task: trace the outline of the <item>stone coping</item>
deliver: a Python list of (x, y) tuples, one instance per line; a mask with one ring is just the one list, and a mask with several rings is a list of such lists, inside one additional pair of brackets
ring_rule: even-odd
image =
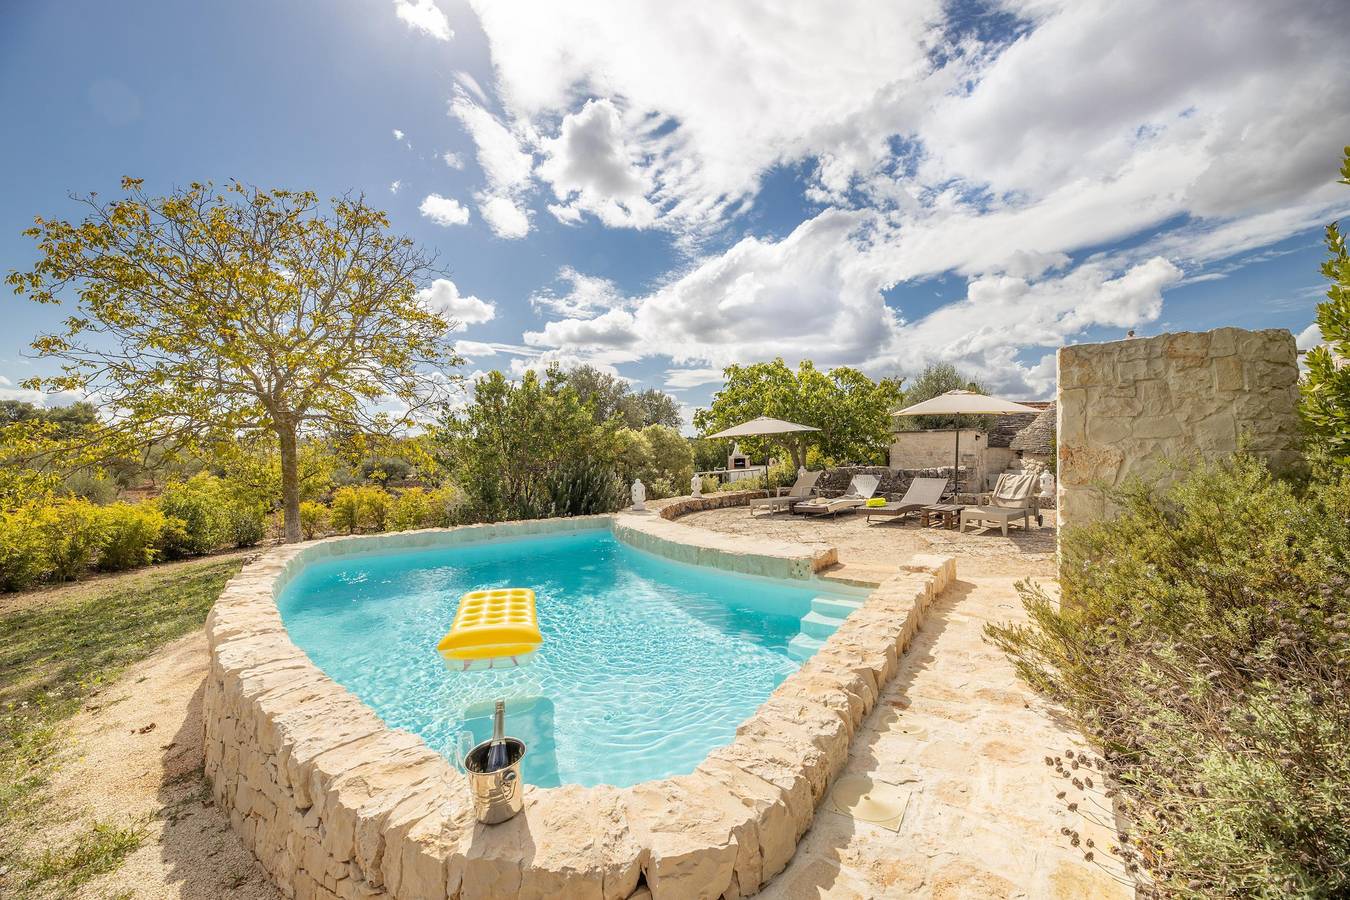
[(228, 813), (232, 826), (286, 895), (301, 898), (441, 898), (465, 900), (494, 897), (658, 898), (740, 897), (754, 892), (787, 864), (833, 779), (844, 765), (851, 736), (876, 701), (933, 599), (956, 575), (951, 557), (917, 557), (877, 588), (815, 655), (780, 685), (725, 746), (715, 749), (693, 773), (628, 787), (526, 787), (524, 812), (506, 824), (485, 827), (474, 820), (466, 779), (418, 736), (385, 726), (370, 708), (323, 673), (289, 640), (274, 596), (307, 562), (375, 550), (445, 546), (463, 542), (615, 527), (648, 536), (646, 528), (604, 516), (317, 541), (281, 547), (264, 555), (228, 583), (206, 621), (211, 660), (204, 690), (205, 769), (217, 803)]
[[(676, 522), (664, 513), (673, 506), (667, 506), (658, 512), (639, 513), (627, 511), (616, 514), (613, 530), (616, 537), (629, 545), (678, 561), (718, 568), (743, 574), (785, 579), (808, 578), (837, 562), (837, 550), (833, 547), (822, 549), (774, 539), (731, 535)], [(740, 495), (741, 504), (745, 502), (745, 495)], [(723, 502), (721, 506), (737, 504)]]

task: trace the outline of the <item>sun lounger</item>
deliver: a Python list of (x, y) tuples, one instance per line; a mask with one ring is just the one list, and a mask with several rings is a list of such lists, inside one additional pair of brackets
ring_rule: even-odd
[(874, 516), (886, 519), (903, 519), (909, 515), (918, 513), (925, 507), (939, 503), (948, 483), (946, 478), (934, 478), (916, 477), (910, 483), (903, 497), (897, 501), (891, 501), (881, 507), (863, 507), (860, 511), (866, 515), (866, 520), (870, 524)]
[(839, 512), (850, 510), (863, 505), (875, 492), (880, 482), (878, 477), (864, 474), (854, 476), (846, 493), (835, 498), (815, 497), (792, 506), (792, 513), (807, 515), (826, 515), (837, 516)]
[(1037, 513), (1034, 507), (1034, 493), (1038, 486), (1038, 480), (1030, 474), (1005, 474), (1000, 476), (992, 494), (981, 496), (982, 505), (966, 507), (960, 514), (960, 531), (965, 532), (967, 523), (979, 526), (1000, 526), (1003, 535), (1007, 536), (1009, 524), (1020, 519), (1023, 529), (1029, 529), (1031, 517)]
[(790, 511), (793, 506), (809, 498), (814, 492), (816, 483), (821, 475), (821, 470), (805, 472), (799, 475), (796, 481), (786, 495), (752, 499), (750, 503), (750, 513), (753, 517), (757, 510), (767, 510), (771, 513), (784, 510)]

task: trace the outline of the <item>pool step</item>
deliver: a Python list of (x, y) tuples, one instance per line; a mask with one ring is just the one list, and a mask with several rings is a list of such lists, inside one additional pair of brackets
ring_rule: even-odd
[(842, 618), (828, 616), (812, 611), (801, 618), (801, 632), (811, 637), (824, 640), (834, 633), (843, 622)]
[(805, 661), (824, 645), (822, 641), (802, 633), (792, 638), (788, 646), (788, 657), (798, 661)]
[(862, 605), (861, 601), (854, 601), (840, 598), (816, 597), (811, 600), (811, 611), (826, 616), (842, 620)]

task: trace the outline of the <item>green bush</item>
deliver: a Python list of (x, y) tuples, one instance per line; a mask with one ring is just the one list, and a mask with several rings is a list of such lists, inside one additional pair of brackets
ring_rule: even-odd
[(328, 508), (321, 503), (313, 501), (303, 501), (300, 506), (300, 520), (303, 537), (307, 540), (312, 540), (325, 534), (331, 525), (331, 518)]
[(262, 542), (266, 534), (266, 517), (264, 509), (260, 506), (235, 501), (225, 509), (227, 542), (235, 548), (244, 548), (254, 546)]
[(380, 488), (372, 486), (347, 486), (335, 492), (332, 504), (332, 522), (336, 529), (351, 534), (363, 531), (381, 532), (385, 530), (390, 501), (388, 493)]
[(1350, 583), (1350, 474), (1298, 493), (1252, 457), (1240, 454), (1227, 461), (1195, 467), (1169, 488), (1156, 492), (1138, 484), (1118, 494), (1119, 519), (1067, 531), (1061, 537), (1061, 599), (1057, 603), (1037, 587), (1021, 586), (1031, 625), (990, 626), (986, 631), (1032, 686), (1069, 710), (1104, 758), (1098, 765), (1132, 831), (1122, 852), (1129, 866), (1147, 869), (1166, 894), (1187, 897), (1330, 897), (1350, 894)]
[(544, 493), (534, 516), (521, 516), (521, 518), (587, 515), (614, 512), (630, 500), (628, 489), (612, 468), (593, 459), (561, 467), (546, 480)]
[(402, 491), (395, 497), (389, 507), (387, 521), (388, 531), (402, 531), (426, 527), (424, 523), (430, 518), (430, 503), (426, 492), (420, 488), (411, 488)]
[(54, 502), (38, 510), (33, 522), (42, 538), (48, 562), (48, 577), (57, 580), (72, 580), (86, 573), (96, 562), (108, 537), (100, 508), (87, 500), (70, 499)]
[(162, 549), (168, 558), (179, 558), (205, 554), (225, 545), (231, 536), (228, 509), (231, 504), (219, 479), (206, 473), (201, 473), (186, 481), (170, 482), (156, 502), (169, 521), (162, 533)]
[(37, 506), (26, 506), (10, 511), (0, 511), (0, 590), (9, 591), (21, 590), (43, 581), (49, 574), (51, 563), (44, 535), (37, 529)]
[(449, 527), (459, 523), (466, 508), (467, 500), (465, 492), (456, 484), (448, 482), (429, 492), (428, 496), (431, 507), (430, 516), (426, 527)]
[(150, 564), (155, 561), (162, 534), (168, 523), (167, 516), (153, 504), (114, 503), (100, 509), (106, 539), (97, 560), (97, 568), (104, 571), (118, 571)]
[(746, 490), (764, 490), (765, 481), (762, 476), (755, 476), (751, 477), (738, 479), (734, 481), (727, 481), (720, 484), (717, 488), (717, 492), (741, 491)]

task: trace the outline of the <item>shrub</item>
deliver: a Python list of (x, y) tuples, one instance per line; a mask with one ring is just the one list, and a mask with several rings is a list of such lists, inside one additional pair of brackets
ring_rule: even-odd
[(435, 495), (420, 488), (415, 487), (404, 490), (396, 496), (390, 507), (388, 518), (388, 530), (395, 531), (442, 526), (446, 517), (438, 514)]
[(408, 479), (413, 473), (414, 467), (408, 460), (393, 456), (375, 456), (363, 460), (358, 469), (359, 476), (363, 480), (376, 483), (382, 486), (391, 481), (402, 481)]
[(102, 571), (119, 571), (153, 563), (158, 553), (158, 546), (168, 518), (153, 504), (114, 503), (100, 509), (106, 538), (95, 565)]
[(613, 512), (621, 508), (629, 499), (628, 490), (613, 468), (594, 460), (588, 460), (562, 467), (547, 479), (546, 490), (535, 516), (521, 516), (521, 518), (537, 517), (586, 515)]
[(12, 511), (0, 512), (0, 590), (11, 591), (25, 589), (45, 579), (49, 573), (51, 563), (44, 536), (35, 525), (38, 506), (25, 506)]
[(43, 541), (48, 563), (49, 577), (58, 580), (71, 580), (85, 574), (97, 560), (107, 537), (100, 508), (84, 499), (70, 499), (54, 502), (39, 509), (32, 520)]
[(431, 516), (427, 527), (449, 527), (459, 522), (468, 502), (465, 492), (456, 484), (448, 482), (429, 492), (429, 500), (431, 507)]
[(1124, 851), (1129, 866), (1147, 868), (1166, 894), (1212, 897), (1343, 896), (1350, 891), (1350, 655), (1350, 474), (1299, 496), (1252, 457), (1239, 454), (1226, 462), (1198, 466), (1162, 492), (1136, 485), (1118, 494), (1119, 519), (1066, 531), (1061, 537), (1061, 600), (1057, 604), (1038, 587), (1021, 586), (1031, 625), (991, 626), (986, 631), (1033, 687), (1067, 708), (1102, 754), (1102, 768), (1134, 833)]
[(248, 503), (236, 502), (225, 508), (227, 542), (237, 548), (242, 548), (255, 546), (263, 541), (266, 533), (266, 518), (264, 509), (260, 506)]
[(328, 508), (321, 503), (313, 501), (303, 501), (300, 506), (300, 520), (302, 534), (306, 540), (312, 540), (325, 534), (331, 525), (331, 518)]
[(115, 481), (105, 475), (82, 471), (67, 475), (63, 480), (63, 486), (72, 496), (85, 499), (100, 505), (112, 503), (117, 497), (118, 489)]
[(754, 477), (743, 478), (732, 481), (727, 481), (717, 486), (717, 492), (723, 492), (749, 490), (764, 490), (764, 478), (761, 476), (752, 476)]
[(372, 486), (349, 486), (339, 489), (334, 495), (332, 506), (332, 519), (334, 527), (349, 534), (365, 531), (385, 531), (389, 507), (389, 496), (383, 489)]
[(224, 545), (231, 537), (231, 525), (228, 510), (231, 505), (219, 479), (206, 473), (201, 473), (184, 482), (170, 482), (157, 501), (159, 508), (170, 520), (162, 533), (161, 543), (165, 555), (171, 558), (180, 558), (208, 553)]

